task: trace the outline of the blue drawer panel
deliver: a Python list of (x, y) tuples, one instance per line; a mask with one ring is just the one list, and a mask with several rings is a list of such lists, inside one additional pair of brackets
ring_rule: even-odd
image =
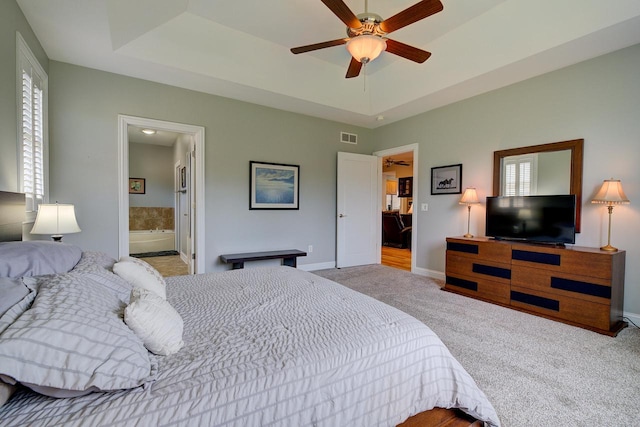
[(446, 284), (455, 286), (474, 291), (478, 291), (478, 286), (476, 282), (471, 281), (450, 276), (446, 276)]
[(523, 303), (540, 307), (556, 311), (559, 311), (559, 301), (551, 299), (538, 296), (515, 291), (511, 291), (511, 300), (521, 302)]
[(517, 260), (532, 262), (543, 264), (560, 266), (561, 256), (557, 254), (551, 254), (518, 250), (512, 250), (512, 259)]
[(573, 292), (589, 295), (610, 299), (611, 299), (611, 287), (584, 282), (561, 278), (551, 277), (551, 288), (560, 289)]
[(507, 269), (479, 264), (474, 263), (471, 270), (475, 273), (506, 279), (511, 279), (511, 270)]
[(448, 250), (473, 254), (478, 254), (479, 249), (477, 244), (467, 244), (452, 242), (447, 242), (447, 250)]

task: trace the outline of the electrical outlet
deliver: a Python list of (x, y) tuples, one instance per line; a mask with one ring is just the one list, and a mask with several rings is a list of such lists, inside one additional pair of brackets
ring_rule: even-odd
[(421, 206), (421, 210), (424, 211), (428, 211), (428, 203), (422, 203)]
[(313, 252), (313, 246), (311, 245), (308, 246), (308, 251), (306, 252), (311, 253)]

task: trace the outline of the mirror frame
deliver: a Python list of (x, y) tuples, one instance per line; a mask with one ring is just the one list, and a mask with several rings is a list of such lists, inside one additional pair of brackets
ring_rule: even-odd
[(493, 195), (496, 196), (500, 195), (500, 188), (501, 166), (503, 158), (510, 156), (554, 151), (571, 150), (570, 194), (575, 194), (576, 198), (576, 232), (580, 233), (581, 219), (582, 181), (583, 169), (583, 151), (584, 139), (572, 140), (510, 149), (500, 150), (494, 152), (493, 172)]

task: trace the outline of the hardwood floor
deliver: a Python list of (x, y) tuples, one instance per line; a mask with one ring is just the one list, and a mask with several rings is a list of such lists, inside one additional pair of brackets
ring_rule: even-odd
[(404, 270), (411, 271), (411, 251), (408, 249), (402, 249), (385, 246), (382, 246), (381, 257), (381, 264), (395, 268)]

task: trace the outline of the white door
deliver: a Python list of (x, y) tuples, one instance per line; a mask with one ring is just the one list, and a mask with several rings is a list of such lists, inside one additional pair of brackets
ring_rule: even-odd
[(190, 152), (187, 155), (187, 162), (189, 198), (189, 247), (189, 274), (194, 274), (197, 270), (195, 253), (196, 235), (195, 231), (196, 215), (196, 196), (195, 198), (196, 190), (196, 180), (195, 178), (196, 174), (194, 169), (196, 164), (195, 157), (195, 145), (192, 140)]
[(357, 154), (338, 152), (337, 181), (337, 235), (336, 264), (338, 268), (361, 265), (380, 263), (380, 256), (381, 226), (378, 191), (381, 173), (381, 165), (379, 157)]

